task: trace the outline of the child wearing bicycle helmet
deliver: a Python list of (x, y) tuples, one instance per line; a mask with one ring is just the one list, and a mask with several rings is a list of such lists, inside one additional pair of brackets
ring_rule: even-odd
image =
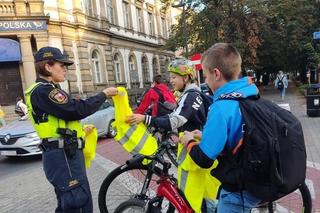
[(173, 86), (174, 90), (180, 92), (181, 94), (178, 100), (178, 105), (176, 109), (170, 114), (164, 116), (158, 117), (153, 117), (148, 115), (134, 114), (127, 118), (127, 122), (131, 124), (136, 124), (142, 122), (144, 122), (146, 125), (167, 131), (172, 131), (178, 130), (178, 132), (182, 132), (187, 130), (190, 131), (197, 129), (202, 129), (206, 121), (206, 116), (207, 110), (202, 98), (200, 93), (200, 89), (193, 81), (195, 74), (195, 70), (193, 65), (191, 61), (186, 59), (175, 59), (170, 63), (168, 67), (168, 71), (170, 74), (170, 82)]
[[(154, 128), (166, 131), (179, 131), (177, 132), (192, 131), (198, 129), (202, 129), (206, 121), (209, 106), (209, 102), (205, 100), (206, 97), (201, 94), (200, 89), (193, 81), (194, 80), (195, 72), (194, 66), (190, 60), (182, 59), (176, 59), (169, 64), (168, 71), (170, 74), (170, 82), (176, 92), (180, 92), (181, 94), (178, 99), (178, 106), (173, 112), (167, 115), (159, 117), (154, 117), (146, 115), (134, 114), (128, 117), (127, 122), (131, 124), (135, 124), (143, 121), (145, 124)], [(200, 212), (201, 207), (206, 208), (208, 201), (203, 203), (204, 187), (199, 187), (198, 180), (194, 179), (200, 175), (203, 179), (204, 183), (206, 183), (207, 177), (204, 172), (192, 171), (192, 172), (185, 170), (179, 165), (178, 170), (178, 187), (184, 194), (192, 208), (197, 212)], [(182, 146), (178, 146), (178, 158), (186, 152)]]

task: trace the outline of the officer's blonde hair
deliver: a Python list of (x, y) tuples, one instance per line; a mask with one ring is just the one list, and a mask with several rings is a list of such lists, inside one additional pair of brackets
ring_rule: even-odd
[(232, 45), (228, 43), (216, 43), (206, 51), (204, 53), (202, 56), (201, 60), (201, 64), (202, 64), (204, 68), (208, 70), (210, 75), (211, 71), (216, 68), (220, 70), (221, 71), (224, 78), (228, 81), (235, 79), (239, 76), (241, 70), (241, 66), (242, 60), (240, 55), (236, 48)]

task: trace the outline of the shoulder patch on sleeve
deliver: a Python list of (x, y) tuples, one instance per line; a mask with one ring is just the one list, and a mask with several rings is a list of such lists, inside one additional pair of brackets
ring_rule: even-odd
[(62, 91), (58, 89), (53, 89), (49, 94), (49, 96), (48, 96), (50, 100), (51, 100), (55, 103), (60, 104), (64, 104), (68, 102), (68, 96)]

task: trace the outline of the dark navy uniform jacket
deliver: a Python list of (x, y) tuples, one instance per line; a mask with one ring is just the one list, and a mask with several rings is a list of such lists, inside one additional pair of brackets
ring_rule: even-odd
[(92, 114), (98, 110), (101, 105), (106, 99), (106, 95), (102, 92), (96, 95), (85, 100), (77, 99), (72, 98), (69, 94), (62, 90), (61, 90), (59, 85), (49, 82), (42, 78), (38, 78), (36, 82), (41, 82), (40, 86), (39, 86), (32, 92), (31, 99), (32, 106), (37, 118), (44, 119), (46, 115), (50, 114), (58, 118), (68, 121), (80, 120)]

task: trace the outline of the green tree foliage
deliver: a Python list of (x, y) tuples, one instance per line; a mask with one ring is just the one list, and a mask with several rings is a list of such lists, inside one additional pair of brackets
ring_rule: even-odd
[[(184, 41), (183, 36), (187, 33), (190, 55), (197, 52), (202, 52), (217, 42), (229, 42), (234, 44), (242, 54), (244, 67), (250, 67), (257, 70), (274, 72), (281, 68), (287, 71), (294, 71), (304, 69), (310, 58), (307, 54), (306, 44), (312, 44), (312, 33), (315, 31), (320, 31), (320, 7), (316, 0), (230, 0), (226, 1), (222, 0), (185, 0), (186, 4), (186, 11), (185, 15), (187, 24), (184, 30), (181, 17), (178, 25), (172, 27), (170, 38), (166, 46), (167, 49), (174, 50), (184, 47)], [(167, 6), (172, 4), (173, 0), (163, 0)], [(314, 52), (314, 58), (318, 53)], [(313, 63), (319, 63), (315, 59)]]

